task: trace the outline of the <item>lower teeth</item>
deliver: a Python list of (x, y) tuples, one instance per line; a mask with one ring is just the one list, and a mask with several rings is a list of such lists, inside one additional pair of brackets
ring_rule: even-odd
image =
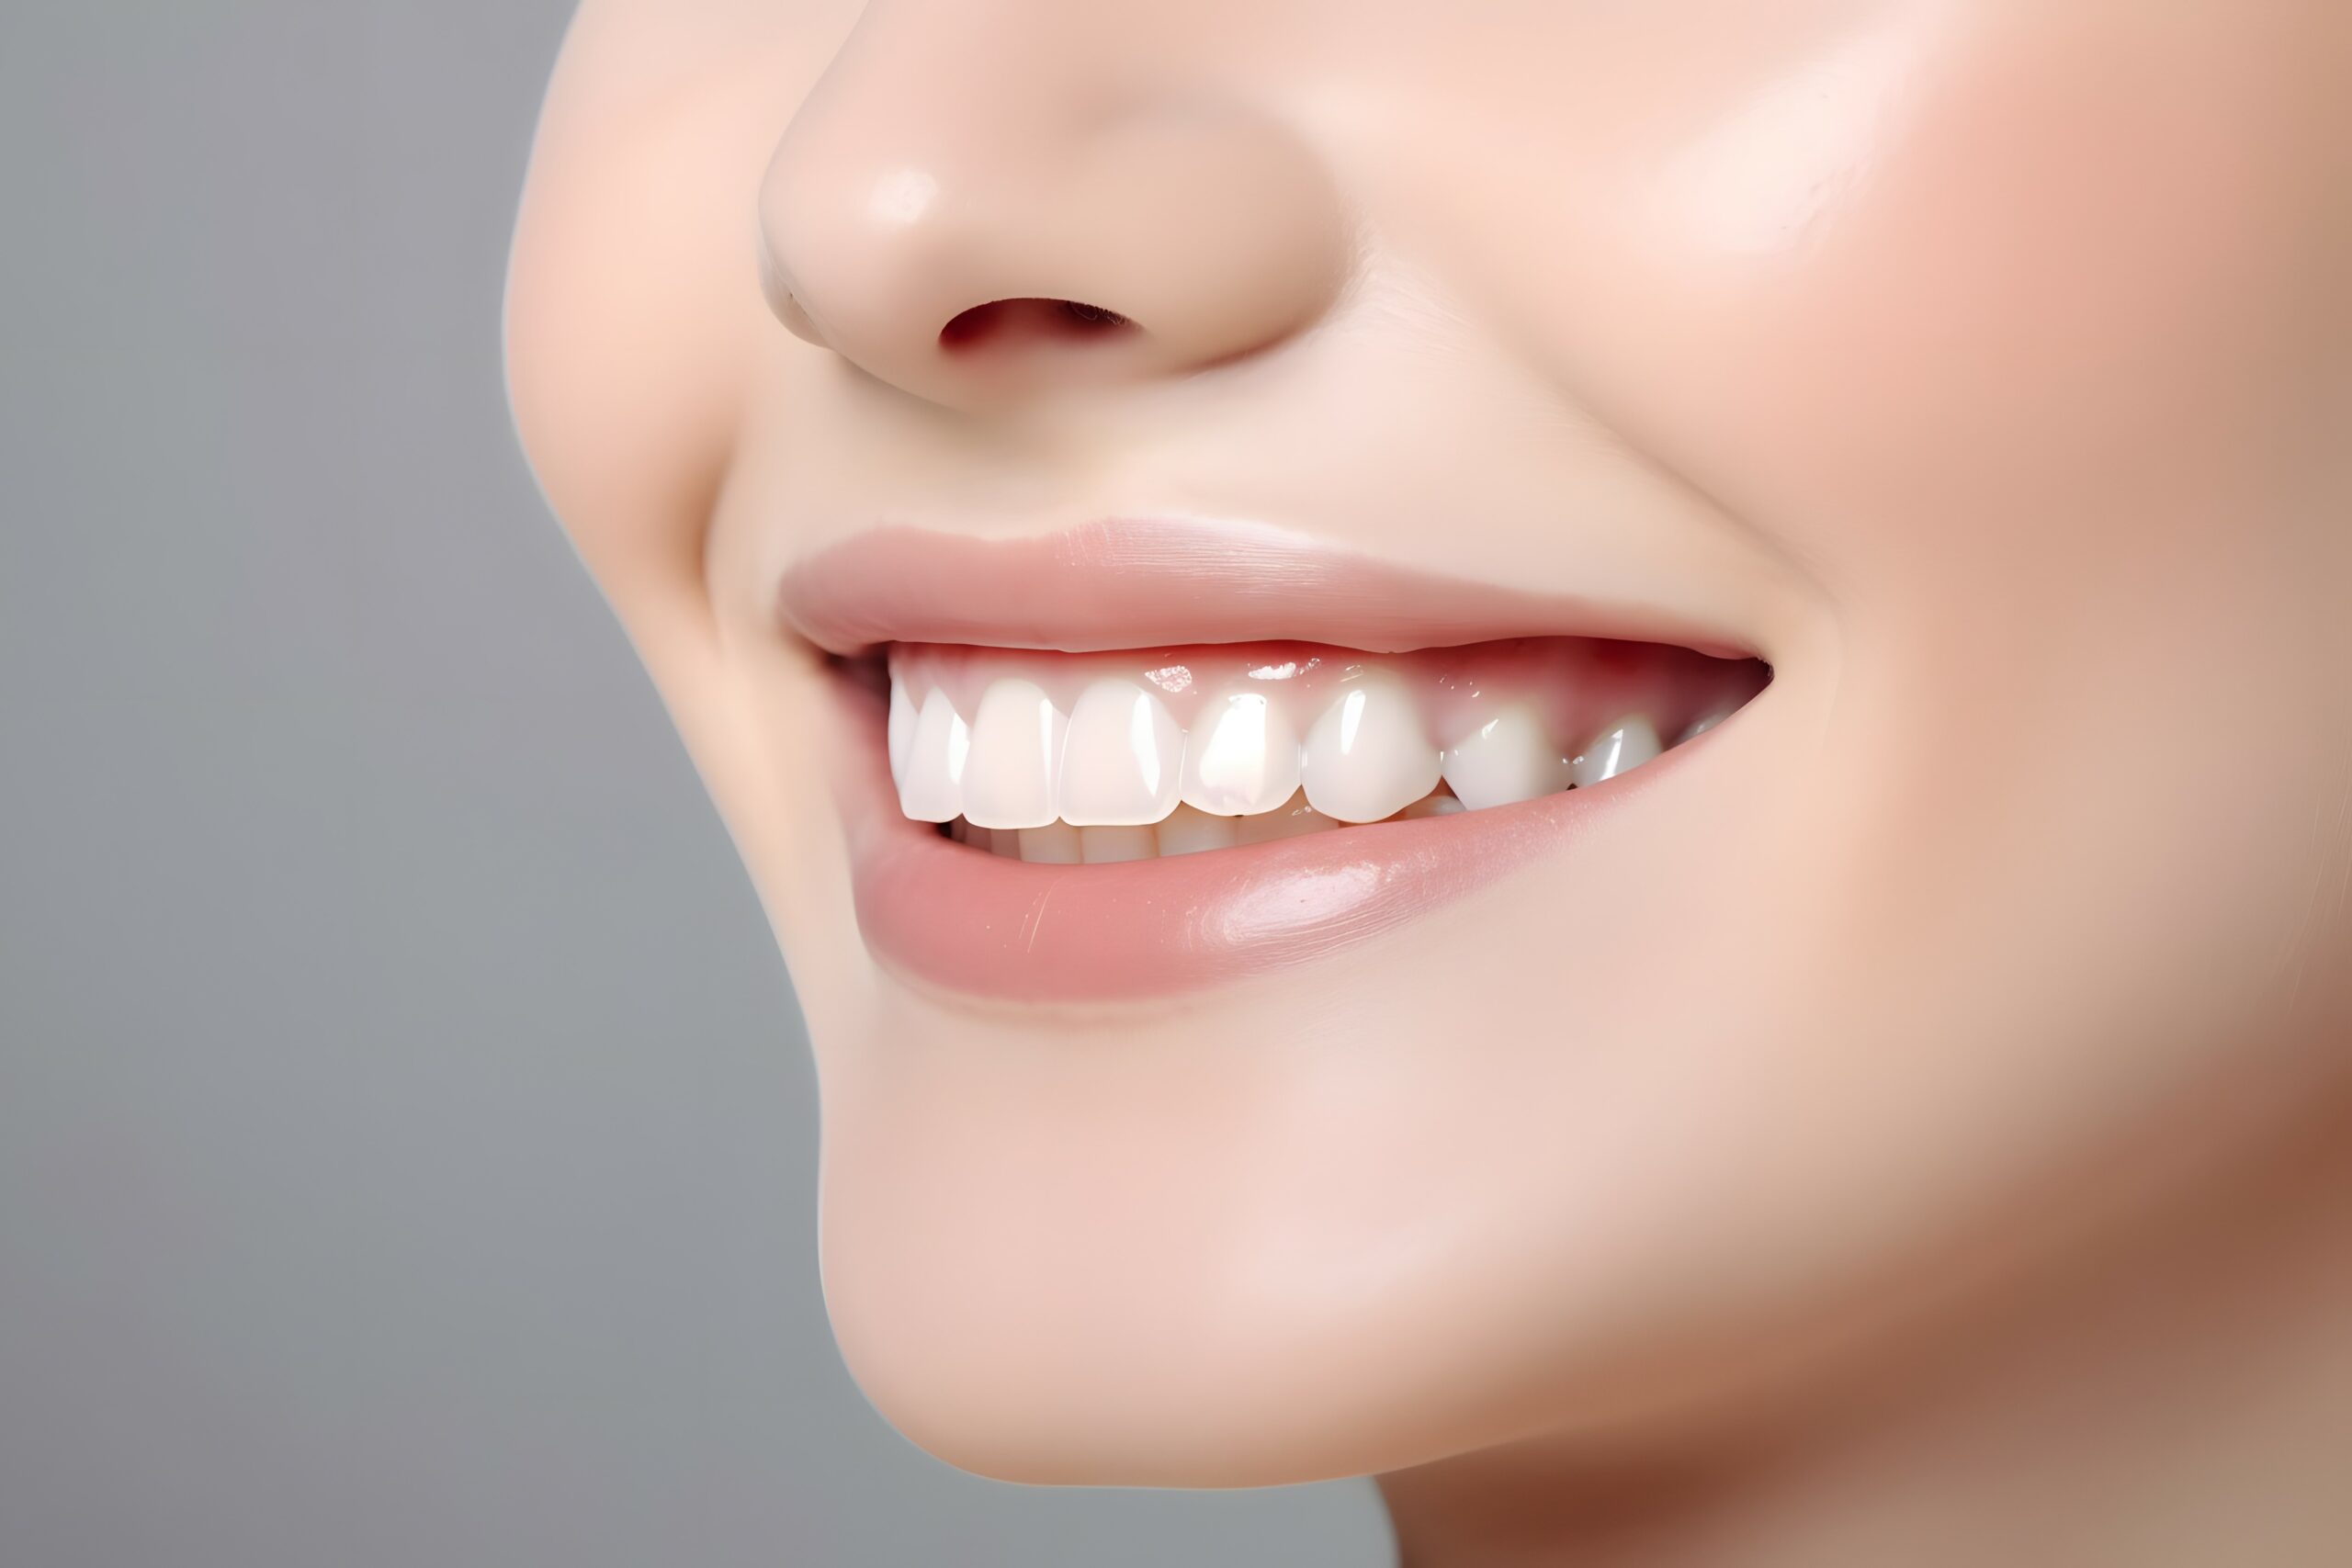
[[(1106, 863), (1208, 852), (1331, 830), (1350, 824), (1314, 810), (1301, 791), (1275, 811), (1240, 817), (1216, 817), (1182, 805), (1158, 824), (1135, 827), (1077, 827), (1058, 821), (1038, 828), (1019, 829), (978, 828), (960, 817), (942, 827), (949, 837), (975, 850), (1040, 864)], [(1384, 821), (1401, 821), (1463, 812), (1464, 805), (1443, 785)]]

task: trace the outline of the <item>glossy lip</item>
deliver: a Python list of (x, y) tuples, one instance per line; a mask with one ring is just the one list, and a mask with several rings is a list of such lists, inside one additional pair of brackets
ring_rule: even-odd
[[(1726, 724), (1605, 784), (1476, 812), (1351, 827), (1263, 844), (1128, 863), (1074, 866), (1022, 863), (973, 850), (899, 813), (886, 756), (883, 704), (873, 691), (841, 679), (833, 789), (847, 829), (855, 915), (868, 949), (883, 965), (953, 995), (1023, 1004), (1114, 1002), (1186, 992), (1303, 964), (1375, 937), (1564, 847), (1665, 782)], [(1736, 657), (1747, 652), (1720, 633), (1641, 608), (1544, 596), (1414, 572), (1255, 525), (1152, 522), (1091, 524), (1060, 534), (993, 542), (904, 527), (880, 528), (831, 547), (786, 572), (777, 590), (778, 609), (796, 631), (830, 652), (854, 656), (892, 642), (937, 642), (1077, 651), (1281, 637), (1386, 652), (1520, 636), (1566, 635), (1668, 642)]]
[(1420, 571), (1337, 549), (1289, 531), (1258, 524), (1145, 519), (1092, 522), (1056, 534), (992, 540), (903, 526), (879, 527), (831, 547), (785, 572), (775, 596), (780, 615), (799, 635), (832, 654), (858, 654), (889, 642), (932, 642), (1076, 652), (1255, 640), (1320, 642), (1379, 653), (1519, 637), (1564, 635), (1668, 643), (1730, 658), (1757, 652), (1725, 632), (1662, 609), (1574, 596), (1544, 595)]

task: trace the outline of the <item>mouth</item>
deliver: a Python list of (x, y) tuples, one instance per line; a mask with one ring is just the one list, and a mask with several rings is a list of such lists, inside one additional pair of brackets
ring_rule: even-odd
[(833, 786), (848, 833), (856, 917), (868, 951), (885, 966), (933, 991), (1019, 1003), (1116, 1001), (1189, 991), (1308, 962), (1404, 925), (1498, 877), (1569, 855), (1579, 834), (1636, 802), (1770, 683), (1770, 669), (1730, 636), (1630, 606), (1546, 597), (1407, 571), (1264, 528), (1123, 522), (1032, 539), (990, 542), (899, 529), (862, 536), (793, 568), (780, 585), (784, 618), (828, 655), (844, 734)]

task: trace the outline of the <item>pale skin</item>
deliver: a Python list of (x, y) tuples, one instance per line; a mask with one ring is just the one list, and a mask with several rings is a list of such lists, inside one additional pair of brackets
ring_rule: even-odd
[[(1378, 1474), (1409, 1564), (2327, 1563), (2352, 1529), (2352, 12), (2332, 0), (1475, 0), (1471, 3), (589, 0), (553, 78), (516, 236), (506, 321), (514, 412), (540, 482), (650, 669), (762, 893), (807, 1017), (821, 1082), (826, 1297), (847, 1362), (884, 1416), (941, 1458), (988, 1475), (1055, 1483), (1247, 1485)], [(1009, 542), (1150, 514), (1258, 524), (1389, 567), (1641, 613), (1770, 663), (1770, 688), (1645, 791), (1424, 917), (1182, 994), (1073, 1005), (960, 994), (894, 964), (854, 906), (856, 846), (829, 758), (879, 747), (777, 589), (797, 568), (884, 525)], [(1131, 325), (1068, 342), (1060, 317), (1020, 315), (978, 349), (942, 341), (959, 314), (1001, 299), (1079, 301)]]

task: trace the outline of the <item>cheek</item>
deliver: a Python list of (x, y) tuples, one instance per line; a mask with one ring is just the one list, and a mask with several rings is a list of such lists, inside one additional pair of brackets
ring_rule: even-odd
[(2101, 6), (2064, 17), (1990, 6), (1966, 25), (1913, 20), (1849, 44), (1813, 73), (1773, 85), (1663, 164), (1619, 255), (1651, 276), (1644, 292), (1659, 305), (1642, 367), (1626, 361), (1631, 418), (1679, 466), (1819, 566), (1831, 587), (1926, 596), (2015, 579), (2020, 560), (2080, 574), (2121, 539), (2173, 532), (2200, 555), (2246, 536), (2246, 512), (2281, 457), (2277, 435), (2308, 402), (2312, 329), (2343, 290), (2321, 265), (2325, 112), (2298, 79), (2300, 55), (2277, 19), (2115, 18)]
[(1786, 92), (1778, 82), (1622, 153), (1590, 182), (1574, 291), (1521, 293), (1570, 393), (1790, 558), (1825, 591), (1838, 655), (1782, 671), (1790, 703), (1818, 698), (1819, 729), (1779, 872), (1786, 960), (1846, 1019), (1912, 1035), (1945, 1002), (1951, 1045), (1857, 1071), (1968, 1075), (1911, 1146), (1981, 1154), (2011, 1103), (2044, 1109), (2051, 1149), (2086, 1144), (2106, 1104), (2245, 1066), (2252, 1010), (2335, 989), (2343, 924), (2312, 919), (2342, 874), (2347, 652), (2343, 444), (2312, 438), (2312, 414), (2345, 380), (2344, 152), (2352, 125), (2322, 79), (2342, 68), (2341, 24), (2302, 22), (2287, 6), (2042, 8), (1986, 3), (1955, 23), (1906, 17)]
[[(1628, 212), (1591, 265), (1617, 269), (1640, 309), (1583, 350), (1578, 370), (1638, 440), (1803, 564), (1831, 603), (1845, 651), (1825, 737), (1820, 845), (1843, 844), (1860, 942), (1922, 885), (1947, 898), (1918, 919), (1953, 941), (2012, 942), (2030, 912), (1955, 932), (2032, 882), (2043, 914), (2064, 903), (2119, 955), (2201, 933), (2263, 947), (2307, 891), (2311, 814), (2336, 784), (2346, 533), (2318, 499), (2343, 491), (2343, 458), (2308, 435), (2324, 377), (2343, 378), (2342, 152), (2348, 123), (2323, 82), (2342, 29), (2284, 6), (2051, 8), (1986, 3), (1957, 21), (1903, 20), (1809, 78), (1810, 97), (1759, 96), (1625, 177)], [(2257, 759), (2280, 809), (2265, 822), (2233, 807)], [(2049, 949), (2089, 959), (2090, 938)]]
[(758, 352), (779, 333), (758, 290), (751, 199), (782, 129), (847, 24), (845, 4), (751, 8), (627, 2), (586, 5), (569, 35), (542, 113), (510, 258), (505, 327), (509, 391), (524, 447), (549, 502), (641, 646), (667, 622), (702, 619), (704, 532), (731, 457)]

